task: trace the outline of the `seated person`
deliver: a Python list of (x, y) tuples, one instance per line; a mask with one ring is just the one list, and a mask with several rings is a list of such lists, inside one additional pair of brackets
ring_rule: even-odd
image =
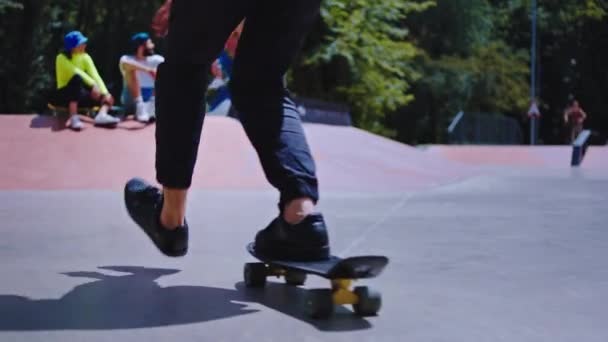
[(78, 106), (85, 107), (101, 106), (95, 118), (95, 125), (114, 125), (121, 120), (108, 114), (108, 109), (113, 105), (114, 100), (100, 76), (90, 55), (86, 53), (86, 44), (88, 40), (80, 31), (71, 31), (64, 38), (64, 50), (56, 56), (56, 77), (57, 89), (51, 103), (60, 106), (68, 107), (70, 116), (68, 126), (75, 130), (80, 130), (84, 127), (77, 114)]
[(216, 60), (212, 65), (211, 72), (214, 78), (208, 88), (208, 95), (207, 100), (208, 114), (213, 115), (228, 115), (231, 108), (231, 102), (228, 84), (232, 74), (232, 68), (236, 50), (243, 26), (243, 22), (241, 22), (228, 38), (225, 44), (224, 49)]
[(219, 115), (223, 116), (227, 115), (231, 107), (231, 101), (228, 86), (229, 79), (225, 78), (219, 59), (212, 64), (212, 75), (215, 77), (208, 87), (207, 96), (207, 114), (212, 115)]
[(135, 116), (138, 121), (144, 122), (148, 122), (155, 117), (155, 97), (154, 88), (157, 66), (164, 62), (164, 58), (158, 54), (154, 54), (154, 44), (147, 33), (137, 33), (131, 38), (132, 50), (132, 54), (122, 56), (119, 63), (119, 67), (123, 77), (123, 90), (121, 100), (124, 106), (135, 106)]

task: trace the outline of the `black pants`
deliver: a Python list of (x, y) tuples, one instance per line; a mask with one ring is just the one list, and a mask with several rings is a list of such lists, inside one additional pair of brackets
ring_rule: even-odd
[(70, 80), (67, 85), (55, 91), (50, 101), (53, 105), (65, 107), (68, 107), (70, 102), (76, 101), (79, 107), (88, 108), (101, 105), (100, 101), (92, 99), (91, 94), (91, 87), (86, 84), (79, 75), (74, 75)]
[(320, 0), (175, 0), (172, 7), (167, 42), (166, 61), (159, 68), (157, 76), (156, 122), (156, 163), (157, 179), (162, 185), (172, 188), (184, 189), (190, 187), (199, 144), (205, 112), (205, 93), (208, 82), (207, 77), (212, 62), (220, 53), (228, 36), (241, 20), (246, 19), (236, 54), (230, 87), (233, 104), (239, 113), (240, 120), (259, 157), (267, 179), (281, 194), (281, 205), (295, 198), (308, 197), (318, 201), (318, 190), (314, 163), (302, 127), (299, 115), (284, 86), (283, 77), (296, 54), (304, 37), (318, 17)]

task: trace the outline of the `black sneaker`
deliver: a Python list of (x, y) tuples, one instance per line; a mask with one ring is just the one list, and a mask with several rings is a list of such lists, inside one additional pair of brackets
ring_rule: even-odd
[(302, 261), (315, 261), (328, 259), (330, 255), (329, 241), (326, 226), (322, 214), (311, 214), (298, 224), (292, 225), (288, 223), (280, 216), (275, 219), (264, 229), (257, 233), (255, 240), (255, 248), (256, 252), (268, 257), (281, 260)]
[(160, 190), (141, 179), (135, 178), (125, 184), (124, 195), (125, 203), (128, 213), (138, 226), (145, 232), (160, 251), (167, 256), (174, 257), (184, 256), (187, 252), (188, 246), (188, 228), (187, 223), (180, 227), (174, 230), (165, 229), (160, 223), (160, 216), (163, 200), (163, 196)]

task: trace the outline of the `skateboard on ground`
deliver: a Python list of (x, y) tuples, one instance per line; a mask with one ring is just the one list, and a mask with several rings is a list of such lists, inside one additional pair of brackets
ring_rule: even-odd
[[(67, 107), (55, 105), (50, 103), (47, 103), (48, 110), (52, 116), (69, 116), (69, 110)], [(100, 106), (95, 106), (91, 107), (78, 107), (77, 112), (80, 114), (85, 115), (89, 117), (94, 117), (95, 113), (100, 109)], [(125, 116), (125, 108), (118, 106), (112, 106), (109, 111), (112, 114), (116, 116)]]
[(333, 314), (335, 305), (352, 305), (355, 314), (362, 316), (372, 316), (377, 314), (381, 307), (382, 302), (380, 293), (365, 286), (358, 286), (351, 290), (352, 283), (357, 280), (377, 277), (383, 271), (389, 260), (384, 256), (359, 256), (344, 258), (332, 256), (327, 260), (310, 262), (300, 262), (275, 260), (256, 253), (253, 242), (247, 246), (248, 252), (262, 262), (246, 263), (244, 267), (244, 277), (245, 285), (250, 288), (261, 288), (265, 286), (267, 277), (271, 276), (282, 277), (288, 285), (299, 286), (304, 284), (308, 274), (319, 276), (330, 280), (332, 289), (315, 289), (307, 290), (304, 302), (306, 312), (313, 318), (327, 318)]

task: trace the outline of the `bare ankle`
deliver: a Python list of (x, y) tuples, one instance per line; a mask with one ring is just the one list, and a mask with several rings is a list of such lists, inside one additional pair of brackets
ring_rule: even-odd
[(310, 198), (304, 197), (295, 199), (286, 204), (284, 210), (283, 214), (283, 218), (287, 223), (291, 224), (295, 224), (299, 223), (315, 211), (315, 206), (314, 201)]
[(164, 228), (173, 229), (185, 225), (185, 216), (186, 208), (187, 190), (183, 189), (177, 189), (163, 188), (163, 194), (164, 200), (160, 220)]
[(185, 218), (180, 215), (176, 213), (173, 213), (167, 210), (163, 209), (161, 213), (160, 222), (163, 228), (165, 228), (171, 230), (177, 229), (179, 227), (184, 225)]

